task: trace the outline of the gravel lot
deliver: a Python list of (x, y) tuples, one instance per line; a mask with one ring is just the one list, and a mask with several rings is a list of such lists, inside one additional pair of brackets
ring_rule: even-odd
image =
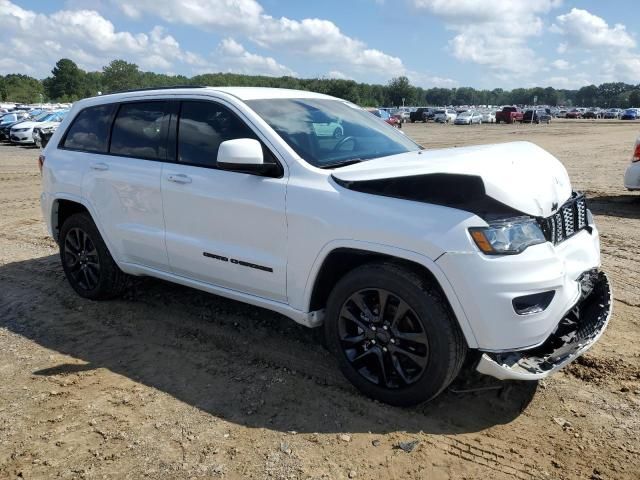
[[(478, 126), (406, 125), (404, 131), (430, 149), (528, 139), (553, 153), (567, 166), (575, 188), (587, 192), (602, 235), (603, 266), (614, 281), (615, 312), (608, 330), (596, 347), (580, 361), (550, 379), (537, 383), (503, 383), (471, 374), (459, 379), (445, 395), (428, 405), (412, 409), (392, 408), (361, 397), (339, 374), (332, 358), (319, 346), (313, 333), (273, 313), (153, 279), (137, 279), (125, 298), (101, 304), (83, 300), (72, 292), (63, 275), (54, 242), (46, 234), (38, 204), (40, 185), (36, 149), (1, 145), (0, 155), (0, 478), (147, 478), (416, 479), (638, 479), (640, 459), (640, 195), (623, 190), (622, 179), (640, 124), (616, 121), (558, 121), (548, 125), (484, 125)], [(489, 387), (479, 391), (463, 392), (475, 387)]]

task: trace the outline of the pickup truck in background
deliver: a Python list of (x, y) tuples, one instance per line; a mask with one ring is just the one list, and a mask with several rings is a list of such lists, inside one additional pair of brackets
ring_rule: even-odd
[(519, 107), (506, 106), (500, 111), (496, 112), (496, 123), (498, 124), (502, 122), (509, 124), (516, 122), (523, 122), (523, 113)]

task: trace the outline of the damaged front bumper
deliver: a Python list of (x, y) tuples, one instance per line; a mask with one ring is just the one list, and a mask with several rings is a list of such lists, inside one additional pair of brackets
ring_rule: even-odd
[(612, 295), (609, 280), (603, 272), (593, 270), (584, 273), (580, 279), (582, 293), (579, 301), (562, 319), (555, 330), (544, 343), (530, 350), (483, 354), (477, 367), (478, 372), (504, 380), (535, 380), (543, 378), (558, 370), (574, 360), (590, 348), (600, 337), (606, 328), (612, 313)]

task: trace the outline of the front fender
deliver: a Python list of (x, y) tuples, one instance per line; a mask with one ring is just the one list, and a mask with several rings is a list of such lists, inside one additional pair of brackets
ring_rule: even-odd
[(451, 307), (466, 340), (467, 344), (470, 348), (477, 348), (476, 338), (460, 302), (452, 286), (444, 273), (434, 260), (420, 253), (388, 245), (350, 239), (336, 239), (325, 244), (316, 257), (306, 282), (304, 291), (303, 304), (308, 312), (316, 280), (325, 261), (332, 252), (338, 249), (351, 249), (386, 255), (417, 264), (429, 270), (439, 284)]

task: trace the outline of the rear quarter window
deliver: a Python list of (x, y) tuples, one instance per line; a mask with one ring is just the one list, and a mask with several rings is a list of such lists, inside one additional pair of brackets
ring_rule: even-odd
[(67, 131), (63, 140), (63, 148), (90, 152), (103, 153), (107, 153), (110, 126), (115, 108), (114, 104), (108, 104), (85, 108), (78, 114)]

